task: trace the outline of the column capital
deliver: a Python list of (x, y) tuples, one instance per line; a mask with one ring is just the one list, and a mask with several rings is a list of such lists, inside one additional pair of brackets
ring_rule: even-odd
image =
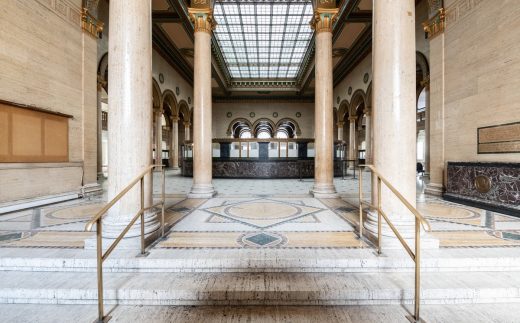
[(192, 124), (188, 121), (184, 121), (183, 123), (185, 127), (190, 127), (191, 125)]
[(366, 107), (363, 111), (363, 112), (366, 116), (370, 116), (371, 114), (371, 107)]
[(213, 18), (213, 10), (209, 8), (189, 8), (188, 10), (190, 18), (194, 25), (194, 32), (204, 32), (211, 33), (215, 29), (217, 24)]
[(353, 123), (357, 120), (357, 116), (351, 116), (347, 119), (351, 122), (349, 123)]
[(172, 116), (171, 118), (172, 122), (173, 122), (177, 123), (180, 119), (178, 116)]
[(337, 122), (337, 126), (338, 128), (342, 128), (343, 127), (345, 122), (341, 121), (339, 122)]
[(325, 32), (332, 32), (333, 24), (337, 17), (338, 12), (338, 8), (319, 8), (314, 11), (314, 15), (310, 23), (312, 29), (316, 31), (316, 33)]

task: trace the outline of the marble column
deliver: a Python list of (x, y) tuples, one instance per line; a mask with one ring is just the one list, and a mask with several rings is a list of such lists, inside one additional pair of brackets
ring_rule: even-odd
[[(108, 167), (109, 171), (108, 186), (108, 200), (112, 199), (119, 193), (152, 162), (152, 108), (152, 50), (151, 27), (151, 0), (132, 1), (118, 0), (111, 0), (109, 6), (110, 17), (109, 44), (109, 67), (110, 89), (108, 100), (110, 108), (110, 114), (108, 130)], [(109, 240), (116, 238), (140, 209), (140, 186), (136, 185), (104, 217), (103, 236)], [(140, 248), (140, 220), (138, 220), (125, 237), (118, 247)], [(145, 232), (148, 239), (153, 239), (157, 233), (160, 225), (156, 212), (147, 212), (145, 218)], [(145, 182), (145, 207), (152, 205), (152, 193), (151, 176), (147, 176)]]
[(212, 182), (212, 100), (211, 77), (211, 34), (216, 25), (212, 16), (212, 8), (190, 8), (189, 13), (194, 25), (194, 35), (195, 39), (194, 52), (194, 81), (193, 142), (193, 185), (188, 196), (190, 198), (209, 198), (216, 195)]
[(372, 161), (372, 126), (371, 109), (367, 107), (364, 111), (365, 115), (365, 164), (370, 164)]
[(155, 162), (156, 165), (161, 165), (162, 163), (162, 112), (160, 109), (155, 112), (155, 130), (156, 134), (155, 139), (156, 140), (155, 145), (156, 149)]
[(172, 136), (171, 134), (172, 141), (170, 146), (171, 150), (170, 154), (172, 159), (172, 168), (176, 170), (179, 169), (179, 150), (178, 137), (179, 139), (178, 132), (179, 134), (178, 127), (179, 117), (175, 116), (173, 117), (172, 118)]
[(99, 181), (102, 177), (103, 179), (102, 162), (102, 107), (102, 100), (101, 102), (102, 96), (102, 84), (98, 79), (97, 90), (97, 178)]
[(337, 139), (342, 141), (343, 139), (343, 130), (344, 122), (337, 122), (337, 129), (338, 133), (337, 135)]
[(429, 77), (424, 81), (425, 89), (425, 176), (429, 176), (430, 172), (430, 96)]
[(185, 130), (184, 135), (185, 141), (187, 141), (191, 140), (190, 135), (190, 131), (191, 123), (186, 121), (184, 123)]
[[(351, 160), (357, 160), (357, 156), (356, 135), (356, 123), (357, 117), (355, 116), (350, 116), (348, 120), (349, 120), (349, 152), (348, 159)], [(349, 168), (354, 168), (355, 166), (355, 161), (353, 161), (349, 162)]]
[[(373, 130), (374, 146), (373, 165), (414, 207), (416, 204), (416, 97), (415, 38), (415, 0), (409, 0), (391, 1), (387, 0), (374, 1), (373, 26), (373, 48), (372, 52), (373, 70)], [(413, 248), (415, 225), (414, 215), (383, 184), (381, 198), (382, 208), (402, 235)], [(402, 248), (394, 234), (384, 221), (382, 243), (383, 248)], [(364, 225), (368, 237), (374, 239), (377, 235), (377, 213), (369, 212)], [(377, 193), (377, 185), (372, 191)], [(423, 243), (423, 247), (428, 244)]]
[(315, 167), (314, 186), (310, 192), (317, 198), (335, 198), (338, 196), (333, 182), (333, 158), (334, 154), (333, 111), (333, 91), (332, 40), (332, 25), (338, 11), (336, 8), (324, 9), (318, 7), (315, 11), (313, 20), (311, 24), (316, 33), (315, 44), (316, 49), (315, 62), (315, 78), (316, 82), (315, 93)]

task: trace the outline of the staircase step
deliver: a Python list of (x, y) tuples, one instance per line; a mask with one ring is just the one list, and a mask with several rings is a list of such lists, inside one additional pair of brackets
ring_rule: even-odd
[[(412, 273), (107, 273), (104, 278), (105, 284), (105, 302), (109, 304), (134, 305), (344, 305), (410, 304), (414, 299), (414, 277)], [(96, 273), (13, 272), (5, 271), (0, 273), (0, 303), (65, 304), (95, 304), (97, 300)], [(426, 304), (442, 304), (520, 302), (520, 276), (518, 272), (470, 272), (465, 273), (428, 273), (423, 275), (422, 284), (422, 302)]]
[[(115, 251), (104, 264), (104, 270), (108, 272), (235, 272), (383, 272), (413, 272), (415, 263), (402, 251), (391, 250), (385, 251), (382, 256), (377, 256), (371, 249), (317, 249), (269, 250), (199, 250), (181, 249), (179, 250), (154, 250), (146, 257), (136, 257), (136, 251)], [(520, 271), (520, 248), (498, 249), (446, 249), (434, 251), (423, 250), (422, 263), (422, 272), (473, 271)], [(95, 250), (35, 249), (12, 249), (0, 248), (0, 271), (92, 272), (96, 271)]]

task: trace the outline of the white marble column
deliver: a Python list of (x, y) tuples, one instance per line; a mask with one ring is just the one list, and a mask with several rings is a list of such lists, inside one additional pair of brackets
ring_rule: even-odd
[[(415, 43), (415, 0), (379, 0), (374, 2), (373, 27), (373, 100), (373, 123), (374, 153), (373, 157), (374, 165), (379, 172), (415, 207), (416, 201), (416, 92)], [(413, 246), (415, 227), (415, 219), (412, 213), (383, 185), (381, 198), (382, 208), (409, 244)], [(394, 234), (385, 223), (383, 227), (382, 248), (402, 248)], [(377, 237), (377, 213), (369, 213), (365, 222), (368, 236), (372, 238)], [(377, 186), (372, 190), (377, 193)]]
[(158, 109), (155, 113), (155, 134), (156, 132), (155, 141), (156, 139), (155, 145), (156, 149), (155, 162), (156, 165), (161, 165), (162, 163), (162, 111)]
[(337, 139), (342, 141), (343, 139), (343, 130), (344, 122), (337, 122), (337, 129), (338, 133), (337, 135)]
[(184, 133), (184, 137), (185, 141), (187, 141), (191, 140), (190, 135), (190, 131), (191, 123), (189, 122), (184, 122), (185, 131)]
[(172, 118), (172, 137), (171, 135), (172, 141), (170, 147), (171, 148), (172, 164), (172, 168), (176, 170), (179, 169), (179, 158), (178, 153), (179, 155), (178, 132), (178, 127), (179, 117), (175, 116), (173, 117)]
[(333, 119), (333, 91), (332, 40), (332, 25), (337, 13), (337, 9), (324, 9), (318, 8), (315, 12), (314, 18), (311, 23), (316, 32), (315, 45), (316, 49), (315, 62), (315, 77), (316, 81), (315, 96), (315, 173), (314, 178), (315, 182), (311, 192), (316, 198), (336, 198), (337, 194), (333, 181), (334, 176), (333, 167), (334, 146)]
[[(152, 162), (152, 108), (152, 50), (151, 27), (151, 0), (130, 1), (120, 0), (110, 0), (109, 63), (110, 90), (108, 99), (110, 110), (108, 142), (109, 146), (108, 159), (109, 176), (108, 181), (108, 201), (119, 193)], [(112, 208), (104, 219), (103, 233), (105, 238), (112, 239), (117, 237), (140, 209), (140, 188), (137, 184), (124, 198)], [(140, 221), (138, 220), (118, 248), (125, 246), (139, 248)], [(160, 225), (155, 212), (148, 212), (145, 218), (145, 232), (151, 240)], [(152, 199), (151, 177), (147, 176), (145, 186), (145, 207), (151, 205)]]
[(194, 88), (193, 135), (193, 185), (188, 196), (190, 198), (209, 198), (216, 195), (212, 182), (212, 100), (211, 77), (211, 33), (215, 26), (212, 15), (212, 9), (208, 8), (199, 9), (193, 8), (189, 8), (190, 17), (194, 23), (195, 32), (194, 33), (195, 40), (194, 53)]
[(102, 99), (101, 83), (98, 79), (98, 83), (97, 85), (98, 89), (97, 94), (97, 178), (99, 181), (102, 177), (103, 179), (102, 162), (102, 107), (102, 103), (101, 99)]
[(430, 96), (429, 75), (425, 82), (425, 120), (425, 176), (429, 176), (430, 172)]
[(372, 160), (372, 126), (371, 109), (367, 107), (364, 111), (365, 115), (365, 164), (371, 164)]
[[(348, 120), (349, 120), (349, 154), (348, 159), (353, 160), (357, 160), (356, 131), (356, 116), (350, 116)], [(355, 167), (355, 163), (356, 162), (353, 161), (349, 162), (349, 167), (351, 168)]]

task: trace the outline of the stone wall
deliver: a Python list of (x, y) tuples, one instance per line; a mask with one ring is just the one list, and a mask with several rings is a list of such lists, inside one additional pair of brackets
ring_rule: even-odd
[(520, 8), (514, 1), (448, 0), (445, 3), (447, 14), (446, 32), (430, 40), (431, 79), (431, 182), (440, 190), (445, 184), (446, 165), (448, 161), (495, 162), (520, 162), (520, 153), (488, 154), (477, 154), (477, 128), (520, 121), (520, 79), (517, 74), (520, 69)]
[(74, 116), (69, 121), (69, 163), (61, 164), (0, 164), (0, 203), (8, 201), (74, 191), (79, 192), (80, 186), (96, 182), (96, 152), (97, 148), (96, 133), (96, 71), (97, 45), (95, 39), (81, 30), (80, 23), (81, 0), (46, 1), (40, 0), (29, 1), (12, 0), (3, 2), (0, 8), (0, 51), (0, 69), (2, 73), (0, 80), (0, 99), (23, 104), (36, 106), (46, 110), (68, 114)]

